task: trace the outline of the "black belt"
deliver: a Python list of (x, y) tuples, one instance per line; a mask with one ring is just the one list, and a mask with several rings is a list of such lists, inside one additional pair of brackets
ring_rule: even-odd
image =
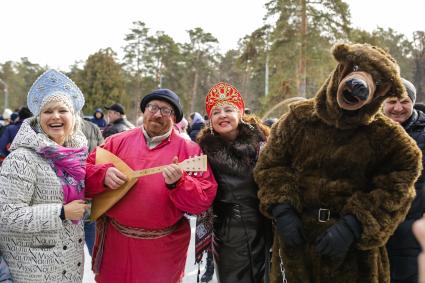
[(238, 202), (224, 201), (220, 200), (216, 200), (213, 205), (214, 209), (221, 210), (236, 210), (240, 211), (246, 209), (250, 209), (259, 210), (259, 201), (258, 199), (250, 198), (245, 198), (243, 199), (239, 199)]

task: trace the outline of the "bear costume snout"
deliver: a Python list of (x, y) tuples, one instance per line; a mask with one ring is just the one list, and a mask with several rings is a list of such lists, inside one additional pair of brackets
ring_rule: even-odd
[(343, 78), (339, 85), (337, 92), (337, 102), (339, 106), (343, 109), (348, 110), (356, 110), (362, 107), (366, 104), (370, 103), (373, 98), (376, 88), (375, 83), (371, 75), (368, 73), (360, 71), (354, 71)]

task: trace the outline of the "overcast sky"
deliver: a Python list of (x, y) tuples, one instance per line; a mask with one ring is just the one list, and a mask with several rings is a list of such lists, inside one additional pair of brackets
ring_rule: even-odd
[[(110, 47), (121, 55), (124, 44), (124, 36), (128, 33), (134, 21), (143, 21), (152, 32), (163, 31), (179, 42), (188, 42), (187, 30), (200, 26), (205, 31), (213, 34), (220, 42), (220, 50), (224, 52), (237, 46), (238, 40), (262, 25), (265, 13), (264, 0), (106, 0), (0, 0), (0, 63), (10, 60), (17, 61), (22, 57), (28, 57), (31, 62), (65, 70), (76, 61), (85, 61), (87, 57), (102, 48)], [(392, 5), (388, 3), (400, 3), (400, 1), (372, 0), (349, 0), (353, 26), (371, 31), (378, 26), (392, 28), (410, 38), (414, 30), (425, 30), (423, 0), (403, 0), (401, 5)]]

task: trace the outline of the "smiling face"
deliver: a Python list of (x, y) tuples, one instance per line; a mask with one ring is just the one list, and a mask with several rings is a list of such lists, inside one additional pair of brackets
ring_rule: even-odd
[(413, 110), (413, 103), (410, 99), (410, 98), (406, 96), (407, 97), (398, 98), (394, 97), (388, 98), (384, 101), (383, 106), (383, 111), (386, 116), (392, 119), (392, 120), (401, 124), (402, 123), (409, 119), (412, 114)]
[[(173, 108), (171, 104), (167, 102), (160, 100), (151, 100), (146, 107), (143, 116), (143, 122), (144, 128), (150, 137), (160, 136), (166, 134), (170, 130), (172, 126), (175, 122), (175, 116)], [(162, 111), (169, 112), (165, 110), (171, 110), (171, 115), (163, 114), (162, 115)]]
[(58, 101), (54, 101), (46, 104), (43, 108), (40, 113), (40, 124), (42, 129), (47, 135), (51, 139), (60, 145), (63, 145), (67, 137), (71, 135), (73, 130), (74, 124), (75, 123), (73, 114), (69, 108), (65, 103)]
[(210, 122), (215, 132), (227, 140), (235, 140), (239, 132), (238, 127), (241, 116), (239, 110), (235, 106), (231, 105), (224, 105), (222, 106), (214, 107), (211, 111)]

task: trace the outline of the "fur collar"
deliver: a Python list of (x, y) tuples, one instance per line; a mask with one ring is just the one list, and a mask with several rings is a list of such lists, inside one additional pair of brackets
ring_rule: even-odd
[(247, 170), (251, 169), (255, 166), (261, 146), (265, 143), (267, 134), (259, 124), (255, 124), (239, 123), (239, 135), (235, 141), (229, 142), (225, 140), (217, 134), (211, 134), (209, 128), (203, 130), (199, 135), (198, 140), (203, 151), (208, 157), (209, 162), (213, 168), (225, 172), (230, 172), (234, 174), (246, 174)]

